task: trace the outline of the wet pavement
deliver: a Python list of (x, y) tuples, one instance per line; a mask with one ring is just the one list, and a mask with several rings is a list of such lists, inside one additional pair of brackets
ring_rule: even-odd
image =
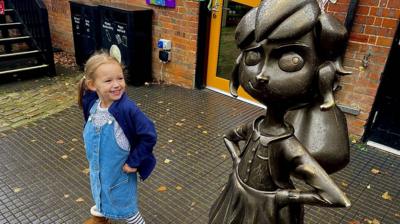
[[(263, 113), (262, 109), (209, 90), (189, 90), (174, 86), (151, 85), (142, 87), (129, 87), (128, 92), (130, 96), (149, 117), (155, 122), (159, 137), (155, 150), (158, 164), (150, 179), (139, 184), (140, 208), (147, 223), (161, 224), (168, 223), (207, 223), (208, 210), (217, 197), (228, 177), (231, 167), (230, 157), (223, 144), (222, 136), (225, 131), (240, 124), (253, 119)], [(83, 120), (80, 109), (72, 103), (66, 108), (16, 127), (0, 131), (0, 223), (82, 223), (89, 215), (89, 209), (92, 204), (89, 187), (88, 166), (85, 156), (81, 135)], [(353, 144), (351, 152), (351, 162), (346, 168), (332, 176), (338, 185), (346, 192), (352, 203), (352, 207), (348, 209), (326, 208), (307, 206), (305, 223), (400, 223), (400, 171), (400, 157), (360, 144)], [(47, 100), (38, 104), (43, 106), (51, 100)], [(59, 86), (60, 95), (70, 95), (61, 91)], [(301, 188), (305, 185), (298, 183)]]

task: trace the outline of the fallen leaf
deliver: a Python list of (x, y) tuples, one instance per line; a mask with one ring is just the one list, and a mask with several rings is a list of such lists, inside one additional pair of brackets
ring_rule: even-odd
[(196, 202), (192, 202), (191, 204), (191, 208), (192, 207), (196, 205)]
[(70, 141), (75, 142), (79, 141), (77, 140), (79, 139), (74, 138)]
[(161, 186), (156, 190), (159, 192), (163, 192), (167, 191), (167, 187), (165, 186)]
[(76, 149), (72, 148), (69, 150), (70, 152), (75, 150)]
[(37, 140), (36, 139), (32, 139), (31, 142), (36, 142)]
[(226, 154), (222, 154), (221, 156), (224, 160), (225, 158), (226, 160), (227, 156)]
[(368, 184), (366, 188), (368, 189), (372, 188), (371, 187), (370, 183), (369, 186)]
[(85, 174), (89, 174), (90, 170), (89, 168), (85, 168), (85, 169), (81, 171)]
[(20, 192), (22, 189), (23, 188), (16, 187), (18, 188), (14, 188), (13, 191), (16, 193)]
[(202, 131), (203, 134), (208, 134), (208, 132), (206, 131)]
[(345, 187), (349, 186), (347, 185), (349, 184), (345, 182), (341, 182), (341, 185)]
[(61, 156), (61, 158), (65, 160), (68, 159), (68, 155), (65, 155)]
[(395, 213), (395, 215), (393, 216), (400, 218), (400, 213)]
[(55, 143), (60, 144), (64, 144), (64, 141), (63, 140), (59, 140)]
[(388, 194), (390, 193), (389, 192), (385, 192), (382, 196), (383, 199), (388, 200), (392, 200), (392, 196)]
[(352, 220), (347, 223), (349, 224), (359, 224), (361, 223), (357, 220)]
[(71, 196), (68, 194), (64, 194), (64, 198), (69, 198)]
[(170, 111), (170, 109), (166, 109), (166, 111)]
[(176, 190), (182, 190), (182, 187), (178, 185), (176, 186)]
[(374, 174), (379, 174), (380, 172), (380, 170), (374, 168), (370, 170), (372, 171), (371, 172)]
[(185, 122), (187, 120), (184, 118), (180, 120), (183, 122)]
[(165, 158), (164, 163), (169, 164), (171, 161), (172, 160), (166, 159)]
[(191, 153), (187, 153), (187, 156), (191, 156), (192, 154)]
[(176, 125), (179, 126), (183, 126), (183, 123), (177, 122)]
[(167, 141), (170, 143), (174, 142), (173, 141), (172, 139)]
[(202, 125), (198, 125), (197, 128), (201, 129), (203, 126)]
[(158, 101), (159, 104), (165, 103), (162, 101)]
[(363, 220), (369, 224), (380, 224), (380, 222), (376, 219), (375, 218), (371, 220), (369, 219), (365, 219)]
[(74, 201), (78, 202), (84, 202), (84, 199), (80, 197)]

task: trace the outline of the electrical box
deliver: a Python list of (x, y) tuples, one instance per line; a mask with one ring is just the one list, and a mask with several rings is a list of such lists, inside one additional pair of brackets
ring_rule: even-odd
[(171, 50), (171, 40), (163, 39), (159, 39), (158, 44), (158, 48), (165, 50)]
[(160, 50), (159, 53), (159, 57), (160, 61), (165, 63), (170, 61), (171, 59), (171, 52), (166, 50)]

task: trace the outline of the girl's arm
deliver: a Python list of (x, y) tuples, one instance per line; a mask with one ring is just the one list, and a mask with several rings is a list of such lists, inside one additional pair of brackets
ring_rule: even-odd
[(283, 146), (284, 148), (284, 156), (289, 162), (292, 171), (292, 175), (310, 185), (315, 190), (309, 191), (289, 190), (282, 190), (277, 193), (277, 201), (283, 206), (289, 203), (301, 203), (324, 206), (337, 207), (348, 207), (351, 205), (349, 200), (324, 170), (308, 152), (295, 138), (289, 138)]
[(147, 157), (152, 154), (153, 148), (155, 146), (157, 138), (156, 130), (152, 121), (146, 117), (144, 113), (138, 109), (132, 112), (131, 117), (133, 117), (132, 122), (134, 122), (135, 134), (135, 138), (134, 140), (135, 144), (131, 149), (129, 156), (126, 163), (132, 168), (138, 168), (143, 160)]

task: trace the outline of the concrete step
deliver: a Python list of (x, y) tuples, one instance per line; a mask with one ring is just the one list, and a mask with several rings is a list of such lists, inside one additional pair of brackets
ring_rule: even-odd
[(41, 52), (38, 50), (28, 50), (30, 51), (14, 52), (15, 53), (0, 54), (0, 59), (8, 60), (17, 58), (28, 57), (33, 56)]
[(0, 29), (6, 29), (4, 28), (9, 29), (18, 28), (24, 25), (20, 22), (12, 22), (10, 23), (4, 23), (0, 24)]
[(4, 38), (0, 38), (0, 44), (9, 44), (14, 43), (23, 42), (27, 41), (31, 39), (31, 36), (18, 36), (16, 37), (10, 37)]
[(6, 13), (10, 13), (16, 11), (13, 9), (5, 9), (4, 12)]
[(23, 72), (35, 70), (45, 68), (49, 67), (48, 66), (47, 64), (41, 64), (43, 65), (38, 65), (34, 66), (26, 67), (14, 69), (2, 71), (0, 71), (0, 75), (11, 74), (13, 74)]

